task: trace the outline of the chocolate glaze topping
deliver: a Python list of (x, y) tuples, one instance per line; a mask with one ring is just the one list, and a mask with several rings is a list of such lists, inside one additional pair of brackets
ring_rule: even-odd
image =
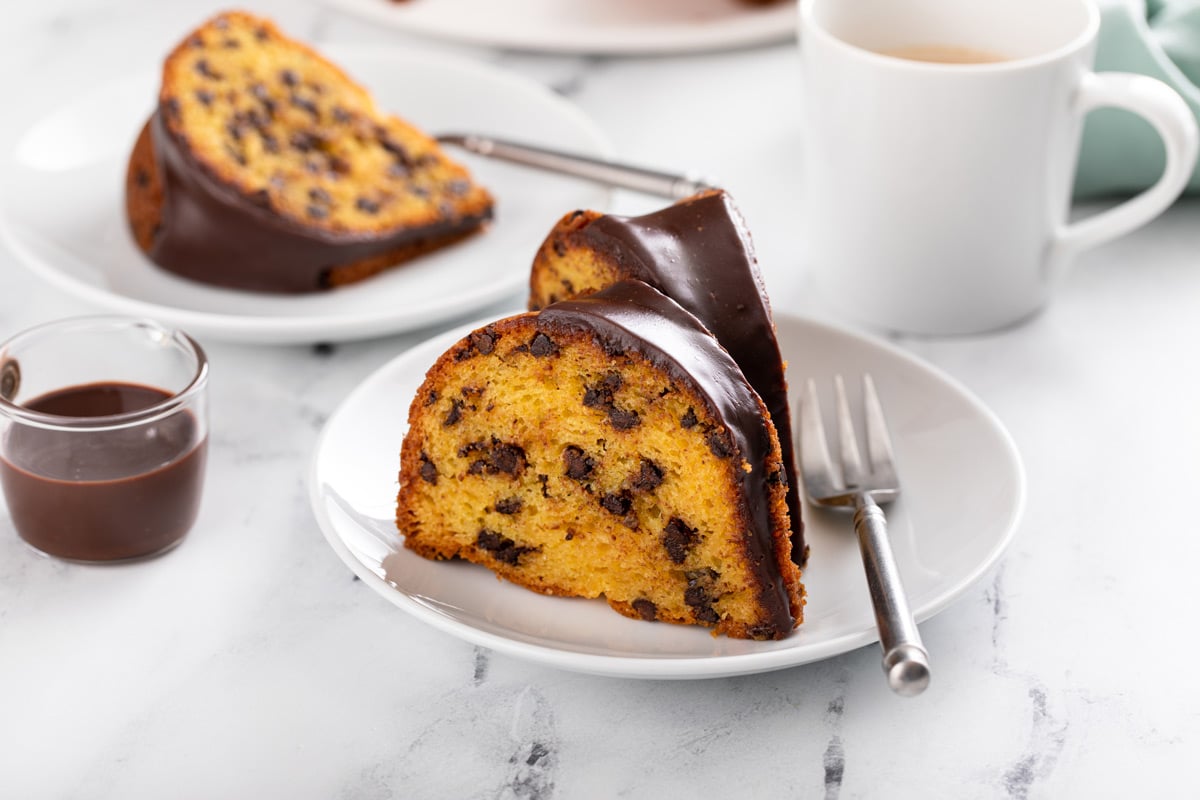
[(157, 265), (184, 277), (207, 283), (248, 290), (284, 293), (310, 292), (324, 288), (329, 269), (381, 254), (413, 242), (475, 227), (483, 219), (468, 217), (421, 228), (381, 234), (342, 233), (306, 227), (258, 205), (233, 188), (214, 178), (182, 147), (164, 123), (161, 112), (153, 115), (149, 127), (163, 187), (162, 222), (149, 256)]
[(799, 565), (805, 561), (805, 546), (786, 383), (768, 299), (758, 271), (751, 239), (739, 212), (724, 191), (712, 191), (641, 217), (602, 216), (579, 231), (586, 245), (605, 255), (633, 276), (657, 288), (704, 322), (741, 368), (750, 384), (763, 399), (776, 426), (788, 481), (788, 505), (793, 527), (793, 558)]
[(619, 349), (639, 352), (682, 384), (694, 387), (709, 402), (708, 413), (729, 432), (736, 452), (732, 454), (735, 465), (743, 459), (751, 465), (751, 471), (735, 470), (741, 482), (752, 533), (747, 542), (750, 560), (761, 584), (768, 587), (761, 599), (775, 629), (784, 634), (794, 626), (785, 584), (775, 564), (766, 462), (771, 450), (770, 436), (756, 397), (739, 368), (698, 319), (667, 296), (640, 281), (622, 281), (586, 297), (552, 304), (538, 313), (537, 325), (552, 336), (555, 327), (589, 331)]

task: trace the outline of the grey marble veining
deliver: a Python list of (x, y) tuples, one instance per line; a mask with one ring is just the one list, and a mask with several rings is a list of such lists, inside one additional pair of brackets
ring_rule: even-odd
[[(354, 578), (326, 545), (309, 511), (303, 475), (321, 426), (348, 392), (381, 364), (439, 329), (335, 346), (256, 347), (204, 341), (213, 363), (211, 468), (200, 522), (180, 550), (152, 562), (100, 570), (32, 556), (0, 512), (0, 798), (647, 798), (676, 797), (931, 798), (1190, 797), (1199, 788), (1200, 690), (1191, 675), (1196, 649), (1189, 617), (1200, 544), (1188, 512), (1200, 481), (1200, 204), (1187, 200), (1145, 229), (1084, 258), (1053, 307), (1021, 328), (965, 339), (894, 339), (978, 392), (1013, 432), (1029, 472), (1029, 502), (1017, 539), (1000, 566), (956, 603), (921, 627), (937, 669), (931, 689), (915, 701), (888, 694), (873, 646), (803, 667), (733, 679), (647, 683), (556, 671), (473, 647), (406, 616)], [(776, 308), (823, 315), (807, 298), (798, 256), (804, 221), (794, 219), (799, 171), (796, 57), (790, 46), (672, 58), (593, 58), (533, 55), (436, 45), (537, 79), (581, 105), (628, 160), (719, 175), (735, 193), (751, 226)], [(0, 144), (7, 149), (29, 120), (94, 83), (154, 64), (182, 31), (220, 6), (196, 0), (52, 0), (6, 8), (0, 31), (0, 65), (12, 93), (0, 118)], [(0, 250), (0, 337), (36, 323), (89, 310), (37, 280)], [(313, 40), (433, 46), (310, 4), (265, 0), (248, 5)], [(654, 202), (619, 195), (615, 209), (633, 213)]]

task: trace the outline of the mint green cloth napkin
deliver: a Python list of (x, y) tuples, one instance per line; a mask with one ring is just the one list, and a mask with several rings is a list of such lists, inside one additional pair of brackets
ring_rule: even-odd
[[(1180, 93), (1200, 119), (1200, 0), (1104, 0), (1100, 5), (1102, 16), (1095, 67), (1097, 71), (1118, 71), (1145, 74), (1163, 81)], [(1164, 167), (1165, 158), (1161, 140), (1148, 123), (1131, 113), (1110, 109), (1100, 109), (1089, 114), (1085, 124), (1075, 188), (1076, 197), (1091, 197), (1126, 194), (1148, 187), (1158, 179)], [(1199, 166), (1193, 174), (1186, 192), (1200, 195), (1200, 170)]]

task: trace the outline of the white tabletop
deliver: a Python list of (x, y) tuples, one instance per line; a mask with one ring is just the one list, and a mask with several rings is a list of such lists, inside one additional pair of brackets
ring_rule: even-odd
[[(894, 340), (976, 391), (1008, 426), (1022, 454), (1029, 480), (1026, 514), (1009, 553), (984, 581), (922, 627), (936, 670), (929, 692), (916, 699), (894, 698), (885, 687), (876, 645), (803, 667), (739, 678), (673, 682), (597, 678), (538, 666), (473, 647), (405, 615), (354, 578), (326, 544), (309, 511), (303, 476), (321, 424), (349, 391), (381, 364), (440, 329), (331, 348), (247, 346), (204, 340), (213, 365), (211, 470), (199, 521), (184, 545), (162, 558), (131, 566), (86, 568), (36, 556), (20, 540), (0, 509), (0, 798), (677, 797), (1013, 797), (1186, 796), (1199, 785), (1200, 701), (1189, 616), (1200, 546), (1193, 504), (1200, 481), (1200, 204), (1187, 200), (1139, 232), (1083, 257), (1051, 309), (1019, 328), (976, 338)], [(799, 263), (797, 69), (793, 46), (650, 59), (542, 56), (443, 46), (559, 88), (596, 121), (626, 160), (720, 175), (743, 207), (776, 308), (822, 316), (806, 299)], [(6, 77), (0, 143), (6, 150), (31, 118), (95, 82), (154, 64), (183, 31), (220, 6), (210, 2), (45, 0), (6, 7), (0, 31), (0, 73)], [(8, 251), (0, 251), (0, 338), (43, 321), (91, 311), (28, 274)], [(311, 42), (410, 42), (405, 36), (304, 3), (265, 0), (248, 4)], [(612, 210), (634, 214), (656, 203), (620, 195)]]

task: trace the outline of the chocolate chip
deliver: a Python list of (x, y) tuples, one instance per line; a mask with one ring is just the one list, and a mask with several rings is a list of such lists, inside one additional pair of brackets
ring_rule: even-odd
[(468, 467), (468, 474), (482, 474), (495, 475), (502, 472), (514, 477), (520, 476), (527, 464), (525, 452), (519, 445), (500, 441), (493, 436), (490, 442), (476, 441), (463, 446), (458, 452), (459, 457), (468, 457), (477, 454)]
[(748, 630), (749, 638), (756, 640), (769, 640), (777, 638), (777, 629), (772, 625), (764, 623), (759, 625), (752, 626)]
[(496, 470), (515, 476), (524, 470), (526, 463), (525, 451), (518, 446), (506, 443), (498, 443), (493, 446), (491, 454), (491, 460)]
[(261, 42), (267, 41), (270, 37), (269, 31), (265, 28), (258, 28), (255, 32), (256, 39)]
[(522, 499), (518, 496), (506, 498), (497, 501), (495, 505), (495, 511), (500, 514), (511, 515), (518, 513), (521, 509), (523, 505)]
[(181, 105), (178, 98), (172, 97), (167, 100), (163, 106), (165, 112), (168, 117), (177, 120), (181, 114)]
[(439, 396), (438, 392), (435, 390), (431, 390), (428, 394), (425, 401), (424, 405), (427, 407), (433, 405), (437, 400)]
[(684, 592), (684, 602), (691, 608), (696, 619), (703, 622), (714, 623), (719, 622), (719, 616), (712, 606), (712, 599), (702, 587), (690, 586)]
[(332, 203), (332, 199), (326, 190), (320, 187), (311, 187), (308, 192), (308, 197), (312, 200), (319, 203), (328, 204)]
[(304, 153), (312, 151), (317, 146), (317, 138), (310, 133), (305, 131), (294, 131), (289, 138), (289, 144), (294, 148)]
[(633, 502), (627, 493), (617, 494), (608, 493), (601, 496), (599, 500), (600, 505), (607, 511), (618, 516), (624, 516), (629, 513)]
[(200, 89), (194, 93), (196, 99), (203, 105), (207, 107), (211, 105), (215, 97), (208, 90)]
[(300, 109), (308, 113), (315, 119), (320, 119), (320, 111), (317, 105), (312, 101), (294, 93), (289, 96), (289, 102), (292, 106)]
[(515, 541), (496, 532), (485, 529), (481, 529), (477, 535), (476, 540), (476, 546), (485, 551), (489, 552), (496, 560), (512, 565), (517, 566), (521, 557), (529, 552), (535, 552), (541, 548), (516, 545)]
[(349, 174), (351, 167), (350, 163), (342, 157), (335, 155), (330, 155), (329, 166), (332, 173), (336, 176)]
[(189, 46), (195, 49), (200, 49), (204, 47), (204, 41), (202, 37), (197, 35), (191, 37), (188, 41)]
[(642, 459), (638, 473), (633, 477), (630, 483), (633, 489), (645, 492), (652, 492), (663, 482), (663, 472), (655, 463), (648, 459)]
[(471, 184), (466, 180), (456, 179), (447, 183), (446, 190), (451, 196), (460, 197), (467, 194)]
[(227, 30), (229, 26), (229, 19), (223, 16), (221, 16), (213, 21), (213, 27), (221, 31)]
[(355, 204), (357, 209), (369, 214), (375, 214), (379, 212), (381, 204), (369, 198), (360, 196), (356, 200)]
[[(406, 165), (401, 163), (393, 163), (388, 168), (387, 173), (390, 177), (399, 178), (405, 178), (409, 176), (411, 172), (410, 168)], [(421, 187), (413, 187), (412, 192), (416, 195), (424, 198), (429, 196), (429, 191)]]
[(310, 217), (316, 219), (325, 219), (328, 215), (328, 209), (323, 206), (309, 204), (306, 207), (306, 214)]
[(407, 167), (412, 167), (412, 162), (411, 155), (405, 146), (384, 134), (379, 141), (382, 148), (393, 155), (398, 163)]
[(782, 486), (787, 487), (788, 484), (786, 475), (783, 470), (776, 470), (767, 476), (766, 482), (770, 486)]
[(563, 455), (566, 476), (575, 480), (583, 480), (590, 476), (596, 466), (593, 459), (585, 454), (582, 449), (573, 445), (564, 448)]
[(711, 452), (719, 458), (727, 458), (731, 456), (733, 452), (727, 436), (723, 435), (717, 431), (713, 431), (707, 436), (706, 441)]
[(642, 620), (649, 621), (655, 621), (657, 618), (657, 605), (648, 599), (640, 598), (635, 600), (631, 603), (632, 607)]
[(555, 239), (552, 244), (552, 247), (556, 255), (561, 258), (566, 256), (567, 252), (567, 248), (561, 240)]
[(550, 496), (548, 490), (548, 482), (549, 478), (548, 475), (538, 473), (537, 478), (540, 484), (541, 492), (543, 498), (549, 498)]
[(684, 601), (692, 610), (695, 617), (701, 621), (711, 623), (719, 622), (719, 617), (712, 605), (713, 601), (712, 590), (718, 575), (713, 569), (706, 569), (691, 571), (686, 574), (688, 584), (684, 594)]
[(611, 424), (618, 430), (628, 430), (640, 424), (640, 417), (636, 411), (621, 409), (615, 406), (613, 393), (621, 388), (623, 381), (619, 373), (609, 372), (598, 386), (586, 387), (582, 403), (587, 407), (605, 410)]
[(271, 197), (269, 193), (266, 189), (259, 189), (249, 194), (249, 198), (250, 202), (257, 206), (264, 208), (271, 208)]
[(262, 136), (264, 150), (269, 153), (275, 154), (279, 153), (280, 149), (278, 141), (274, 136), (268, 133), (264, 133)]
[(670, 559), (677, 564), (682, 564), (686, 559), (688, 553), (697, 541), (697, 529), (692, 528), (678, 517), (672, 517), (665, 526), (661, 540), (664, 547), (667, 551)]
[(473, 332), (470, 337), (471, 341), (475, 348), (480, 354), (487, 355), (491, 354), (495, 348), (496, 337), (493, 330), (488, 329), (483, 329), (485, 330)]
[(340, 106), (334, 106), (331, 112), (333, 120), (342, 124), (352, 121), (353, 117), (350, 113)]
[(554, 354), (557, 350), (556, 346), (550, 338), (542, 332), (537, 332), (529, 344), (530, 353), (536, 357), (542, 357)]
[(611, 424), (618, 430), (629, 430), (640, 424), (640, 417), (636, 411), (619, 409), (614, 406), (608, 409), (608, 417)]
[(694, 408), (690, 407), (681, 419), (680, 422), (682, 428), (689, 429), (697, 425), (699, 421), (695, 413)]
[(457, 423), (461, 420), (463, 404), (461, 400), (455, 399), (451, 402), (451, 407), (443, 422), (443, 427), (448, 427)]
[(241, 44), (238, 40), (230, 38), (224, 39), (223, 46), (227, 49), (236, 49), (240, 48)]
[(426, 453), (422, 451), (420, 458), (419, 474), (422, 479), (433, 485), (437, 485), (438, 475), (436, 467)]
[(218, 80), (223, 76), (212, 69), (207, 60), (202, 58), (197, 61), (194, 65), (194, 70), (202, 76), (211, 79)]
[(295, 87), (299, 82), (299, 76), (293, 69), (285, 69), (281, 71), (279, 76), (284, 85), (290, 87)]

